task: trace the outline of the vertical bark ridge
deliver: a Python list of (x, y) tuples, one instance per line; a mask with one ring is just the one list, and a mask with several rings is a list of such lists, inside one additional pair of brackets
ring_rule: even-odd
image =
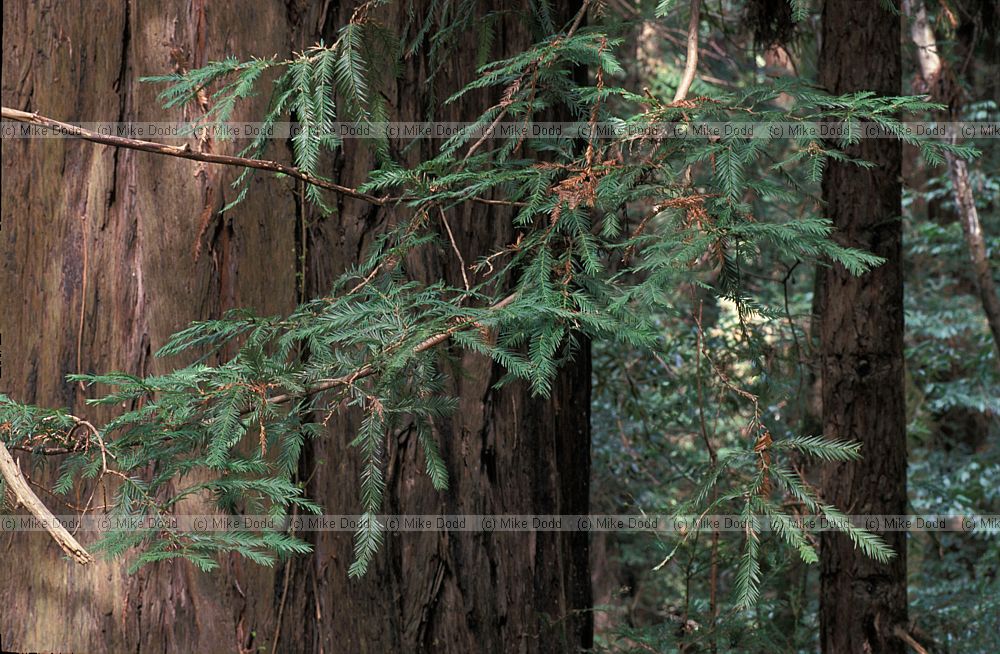
[[(885, 257), (886, 263), (857, 278), (838, 264), (820, 271), (819, 334), (821, 344), (823, 432), (830, 438), (855, 439), (862, 443), (862, 461), (826, 465), (823, 476), (824, 499), (851, 514), (902, 514), (906, 508), (906, 445), (903, 373), (903, 319), (901, 185), (901, 145), (895, 139), (863, 139), (847, 153), (877, 164), (872, 170), (830, 161), (824, 174), (822, 188), (828, 217), (834, 222), (837, 242)], [(824, 532), (821, 550), (821, 642), (824, 653), (837, 654), (845, 652), (904, 653), (904, 643), (892, 634), (895, 626), (906, 624), (906, 547), (904, 531), (882, 534), (897, 556), (887, 564), (880, 564), (862, 554), (844, 534)], [(848, 0), (827, 0), (824, 7), (819, 83), (835, 95), (868, 89), (886, 95), (899, 95), (901, 84), (900, 19), (874, 2), (859, 3)]]

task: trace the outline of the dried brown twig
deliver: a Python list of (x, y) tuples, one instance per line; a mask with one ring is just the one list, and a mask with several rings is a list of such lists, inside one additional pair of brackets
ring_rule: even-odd
[(48, 532), (64, 552), (80, 564), (85, 565), (93, 562), (94, 558), (56, 519), (36, 494), (32, 491), (18, 465), (2, 441), (0, 441), (0, 471), (8, 487), (12, 492), (17, 502), (22, 505), (43, 524)]

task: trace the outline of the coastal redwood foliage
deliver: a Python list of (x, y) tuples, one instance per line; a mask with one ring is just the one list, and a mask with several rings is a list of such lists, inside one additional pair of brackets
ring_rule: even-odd
[[(596, 647), (774, 650), (821, 636), (828, 651), (894, 651), (905, 620), (904, 542), (896, 531), (885, 539), (844, 521), (845, 513), (902, 513), (905, 507), (898, 141), (857, 138), (861, 120), (891, 132), (931, 164), (975, 150), (906, 133), (901, 117), (938, 108), (919, 97), (899, 97), (898, 20), (887, 10), (828, 4), (820, 88), (805, 80), (718, 71), (717, 12), (697, 1), (645, 7), (662, 25), (637, 13), (647, 39), (689, 25), (676, 67), (647, 49), (649, 80), (630, 76), (621, 22), (601, 3), (422, 0), (258, 5), (124, 1), (90, 14), (87, 6), (4, 5), (4, 117), (27, 124), (97, 120), (295, 123), (300, 129), (286, 141), (261, 137), (244, 144), (193, 136), (183, 149), (129, 139), (31, 140), (6, 143), (2, 293), (25, 300), (0, 318), (11, 361), (0, 392), (0, 436), (44, 499), (15, 511), (107, 512), (117, 517), (158, 519), (216, 511), (227, 515), (358, 514), (354, 533), (303, 531), (290, 521), (225, 532), (172, 527), (80, 534), (101, 564), (72, 568), (42, 534), (15, 534), (0, 596), (13, 609), (0, 626), (17, 647), (98, 650), (580, 652), (593, 644), (592, 607), (588, 533), (446, 531), (398, 534), (382, 525), (384, 514), (585, 514), (589, 509), (591, 407), (596, 422), (595, 469), (642, 476), (646, 491), (616, 491), (612, 511), (740, 515), (740, 531), (701, 538), (695, 527), (655, 539), (630, 556), (672, 599), (642, 593), (660, 624), (605, 623)], [(816, 268), (825, 434), (801, 433), (803, 339), (793, 272)], [(382, 122), (425, 120), (492, 126), (572, 120), (587, 130), (530, 138), (511, 130), (441, 139), (378, 133)], [(840, 538), (823, 537), (821, 634), (814, 602), (786, 583), (789, 559), (818, 564), (817, 537), (797, 519), (819, 515), (836, 524)], [(807, 123), (845, 120), (845, 133), (833, 141), (796, 128), (792, 138), (757, 138), (776, 123)], [(801, 455), (830, 463), (821, 492), (807, 482)], [(812, 18), (806, 2), (779, 5), (796, 32)], [(375, 135), (353, 141), (329, 132), (335, 121)], [(31, 497), (6, 451), (2, 476)], [(756, 125), (713, 135), (700, 124), (736, 121)], [(637, 606), (641, 590), (623, 577), (619, 599)], [(708, 592), (691, 594), (699, 573)]]

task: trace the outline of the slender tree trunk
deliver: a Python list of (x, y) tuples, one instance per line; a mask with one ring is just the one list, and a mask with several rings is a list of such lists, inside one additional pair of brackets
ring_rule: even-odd
[[(969, 178), (967, 162), (951, 153), (944, 153), (946, 161), (957, 211), (962, 227), (972, 266), (972, 276), (990, 328), (998, 355), (1000, 355), (1000, 302), (987, 254), (985, 240)], [(961, 92), (954, 77), (946, 67), (939, 51), (937, 41), (930, 23), (922, 0), (904, 0), (902, 5), (904, 13), (910, 19), (910, 35), (916, 48), (917, 60), (923, 80), (930, 92), (933, 99), (944, 104), (949, 108), (940, 116), (947, 120), (959, 120), (961, 116)], [(1000, 356), (996, 359), (1000, 365)]]
[[(901, 145), (893, 139), (863, 139), (848, 153), (877, 164), (872, 170), (831, 161), (824, 175), (822, 189), (828, 215), (837, 229), (836, 237), (842, 244), (867, 250), (886, 259), (886, 263), (858, 278), (838, 264), (822, 270), (820, 317), (823, 425), (827, 437), (859, 440), (863, 444), (862, 461), (829, 465), (824, 471), (822, 485), (825, 499), (852, 514), (902, 514), (906, 506), (906, 448), (903, 361), (903, 296), (901, 254)], [(905, 626), (907, 614), (905, 532), (883, 534), (897, 555), (886, 565), (864, 556), (845, 535), (825, 532), (821, 550), (821, 645), (826, 654), (904, 652), (905, 644), (892, 634), (896, 626)], [(832, 93), (846, 93), (866, 89), (889, 95), (898, 95), (901, 86), (900, 19), (874, 2), (827, 0), (823, 13), (820, 83)]]
[(984, 233), (979, 219), (968, 171), (968, 165), (966, 161), (951, 154), (946, 154), (947, 163), (959, 216), (968, 249), (972, 270), (972, 274), (993, 338), (999, 364), (1000, 362), (1000, 302), (987, 253)]
[[(117, 370), (153, 375), (177, 363), (150, 357), (169, 334), (192, 320), (217, 317), (228, 308), (246, 305), (268, 315), (288, 311), (297, 300), (328, 292), (332, 278), (362, 257), (374, 237), (400, 215), (350, 200), (339, 200), (337, 215), (321, 219), (301, 203), (292, 181), (259, 174), (246, 201), (224, 222), (217, 217), (236, 171), (68, 140), (5, 140), (0, 268), (3, 374), (0, 391), (18, 400), (68, 408), (99, 420), (109, 417), (83, 405), (84, 392), (64, 382), (67, 372)], [(369, 574), (359, 581), (346, 578), (353, 551), (350, 533), (309, 533), (317, 551), (270, 571), (227, 556), (220, 571), (204, 575), (185, 562), (158, 564), (128, 576), (123, 561), (82, 566), (66, 561), (46, 533), (7, 535), (0, 576), (0, 631), (7, 649), (70, 651), (271, 651), (305, 652), (420, 651), (571, 651), (591, 644), (588, 544), (586, 533), (453, 533), (390, 534)], [(335, 34), (354, 9), (333, 4), (123, 0), (109, 3), (61, 3), (48, 8), (24, 1), (3, 3), (3, 105), (73, 121), (182, 119), (181, 112), (161, 110), (154, 87), (137, 83), (139, 76), (195, 67), (230, 54), (242, 58), (288, 53)], [(523, 385), (492, 389), (501, 372), (485, 359), (457, 352), (449, 389), (459, 397), (460, 410), (437, 426), (451, 480), (449, 492), (436, 493), (423, 473), (422, 456), (406, 430), (389, 439), (387, 513), (585, 513), (589, 504), (589, 348), (584, 347), (554, 385), (551, 400), (535, 399)], [(347, 445), (358, 425), (351, 415), (331, 420), (326, 438), (311, 443), (300, 465), (311, 495), (333, 513), (357, 513), (358, 453)], [(393, 117), (413, 121), (474, 77), (479, 34), (465, 31), (433, 83), (428, 83), (428, 44), (406, 60), (403, 78), (387, 90)], [(449, 215), (457, 245), (468, 263), (514, 239), (508, 212), (500, 208), (467, 206)], [(457, 259), (449, 247), (422, 250), (407, 261), (407, 270), (421, 278), (461, 283)], [(501, 14), (490, 58), (506, 57), (530, 45), (529, 20), (515, 11)], [(362, 141), (351, 141), (331, 163), (330, 177), (354, 186), (373, 162)], [(499, 99), (484, 91), (437, 114), (438, 119), (466, 120)], [(234, 116), (234, 120), (259, 120), (268, 100), (262, 94)], [(406, 25), (406, 2), (384, 9), (386, 25)], [(21, 465), (37, 481), (53, 481), (53, 473), (30, 468), (22, 456)], [(406, 156), (412, 164), (437, 145), (427, 141)], [(496, 2), (477, 5), (476, 11), (520, 9)], [(417, 1), (412, 16), (422, 21), (431, 3)], [(234, 144), (198, 145), (223, 153)]]

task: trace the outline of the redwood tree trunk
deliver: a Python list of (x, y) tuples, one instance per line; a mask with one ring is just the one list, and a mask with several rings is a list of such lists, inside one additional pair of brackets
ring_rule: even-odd
[[(288, 311), (298, 299), (326, 293), (334, 276), (358, 260), (375, 235), (399, 215), (345, 199), (333, 217), (322, 218), (301, 205), (292, 182), (259, 174), (247, 199), (224, 222), (215, 213), (231, 199), (234, 171), (69, 140), (5, 140), (0, 265), (0, 326), (4, 361), (0, 390), (17, 400), (65, 408), (101, 420), (107, 417), (82, 404), (86, 394), (63, 379), (68, 372), (117, 370), (154, 375), (177, 363), (150, 357), (170, 333), (192, 320), (211, 318), (236, 305), (270, 314)], [(7, 535), (0, 575), (0, 631), (6, 649), (77, 651), (269, 651), (277, 635), (277, 651), (568, 651), (590, 644), (587, 534), (520, 534), (422, 533), (390, 536), (365, 579), (350, 581), (345, 573), (353, 552), (350, 534), (311, 533), (316, 552), (272, 571), (226, 557), (220, 571), (204, 575), (185, 562), (158, 564), (128, 576), (121, 561), (82, 568), (66, 561), (44, 533)], [(71, 121), (182, 119), (182, 112), (161, 110), (154, 87), (137, 83), (140, 76), (200, 65), (230, 54), (242, 58), (287, 54), (335, 33), (354, 10), (336, 4), (127, 0), (109, 3), (65, 2), (50, 7), (22, 1), (3, 3), (3, 105)], [(446, 494), (433, 491), (413, 439), (405, 432), (390, 440), (386, 512), (441, 513), (584, 513), (588, 505), (589, 451), (589, 351), (584, 350), (554, 384), (551, 400), (534, 399), (523, 385), (493, 390), (501, 371), (479, 357), (459, 354), (466, 372), (453, 374), (451, 389), (460, 399), (459, 411), (437, 427), (452, 483)], [(312, 443), (301, 464), (311, 495), (333, 513), (358, 513), (358, 453), (347, 445), (357, 424), (351, 415), (331, 421), (327, 437)], [(427, 83), (427, 45), (406, 61), (402, 80), (388, 89), (391, 112), (398, 120), (420, 120), (426, 108), (474, 78), (478, 36), (465, 32), (433, 85)], [(512, 240), (509, 214), (499, 208), (466, 206), (450, 216), (457, 244), (468, 262)], [(462, 280), (451, 248), (421, 251), (406, 264), (420, 278)], [(490, 57), (507, 57), (534, 41), (523, 15), (504, 13)], [(361, 141), (352, 141), (331, 164), (330, 176), (353, 186), (361, 181), (372, 162)], [(438, 119), (466, 120), (498, 99), (485, 92), (436, 114)], [(234, 115), (234, 120), (259, 120), (268, 102), (263, 94)], [(388, 25), (406, 24), (405, 2), (382, 17)], [(191, 146), (230, 152), (235, 144), (197, 144)], [(430, 3), (414, 2), (414, 15), (421, 20)], [(410, 161), (427, 154), (434, 144), (425, 141)], [(52, 480), (55, 474), (35, 469), (33, 479)]]
[[(213, 215), (233, 196), (228, 184), (238, 172), (67, 139), (4, 139), (0, 255), (0, 330), (4, 352), (0, 390), (15, 399), (48, 407), (66, 407), (100, 422), (110, 415), (83, 404), (87, 393), (65, 381), (66, 373), (120, 370), (142, 375), (162, 373), (175, 363), (150, 356), (171, 333), (192, 320), (216, 317), (233, 306), (249, 306), (266, 313), (287, 312), (295, 302), (294, 207), (287, 182), (261, 176), (236, 222), (224, 224)], [(291, 48), (284, 8), (274, 3), (127, 0), (119, 2), (3, 2), (2, 104), (71, 121), (164, 121), (184, 119), (180, 111), (162, 111), (155, 86), (137, 82), (140, 76), (193, 67), (231, 53), (240, 57), (265, 56)], [(255, 568), (234, 558), (223, 560), (219, 574), (203, 575), (189, 565), (152, 566), (128, 576), (123, 561), (82, 566), (66, 561), (47, 533), (5, 533), (0, 571), (0, 630), (5, 648), (16, 651), (234, 651), (249, 641), (252, 629), (268, 630), (275, 572)], [(30, 469), (32, 477), (44, 483), (56, 479), (58, 460), (48, 467)], [(236, 118), (247, 121), (266, 108), (266, 98), (258, 98)], [(40, 493), (56, 515), (72, 512), (50, 496)], [(193, 258), (204, 215), (208, 218), (199, 257)], [(86, 492), (68, 498), (75, 505), (86, 503)], [(80, 533), (84, 546), (93, 540), (93, 533)], [(262, 23), (279, 27), (262, 34)], [(29, 470), (27, 457), (20, 455), (22, 469)]]
[[(903, 296), (901, 254), (901, 145), (894, 139), (864, 139), (848, 153), (878, 164), (871, 170), (831, 161), (823, 177), (823, 198), (842, 244), (866, 250), (885, 258), (886, 263), (858, 278), (839, 265), (823, 269), (819, 302), (824, 433), (830, 438), (855, 439), (863, 444), (861, 461), (828, 465), (823, 476), (824, 498), (850, 514), (902, 514), (906, 507), (906, 453), (903, 360)], [(845, 535), (825, 532), (821, 550), (821, 641), (824, 652), (905, 652), (904, 643), (892, 634), (895, 627), (906, 623), (906, 533), (896, 531), (883, 534), (897, 556), (884, 566), (863, 555)], [(901, 88), (900, 19), (874, 2), (827, 0), (823, 14), (822, 50), (820, 58), (820, 83), (833, 94), (867, 89), (896, 96)]]
[[(305, 626), (295, 618), (283, 624), (281, 641), (295, 644), (294, 651), (453, 652), (566, 652), (590, 645), (591, 631), (588, 541), (586, 533), (427, 533), (389, 535), (378, 560), (362, 580), (349, 580), (346, 571), (352, 560), (352, 535), (345, 533), (313, 533), (316, 556), (291, 563), (290, 587), (302, 589), (290, 614), (310, 616)], [(589, 506), (590, 347), (583, 348), (556, 382), (549, 400), (534, 398), (525, 384), (493, 389), (503, 371), (483, 357), (457, 352), (464, 372), (453, 374), (449, 390), (460, 399), (453, 417), (435, 426), (451, 481), (447, 493), (436, 492), (423, 470), (423, 456), (414, 437), (405, 430), (391, 439), (387, 452), (387, 513), (430, 514), (586, 513)], [(317, 221), (307, 215), (308, 294), (325, 293), (334, 277), (384, 226), (400, 219), (400, 210), (376, 208), (345, 198), (336, 217)], [(479, 45), (478, 19), (460, 35), (432, 83), (428, 83), (430, 42), (406, 59), (401, 80), (386, 91), (392, 118), (403, 121), (420, 120), (430, 107), (477, 77), (471, 57)], [(315, 444), (302, 469), (312, 495), (323, 499), (329, 512), (357, 513), (360, 459), (347, 442), (358, 427), (356, 415), (332, 419), (328, 439)], [(466, 204), (448, 213), (456, 244), (467, 263), (515, 241), (511, 209)], [(502, 14), (490, 58), (505, 58), (532, 44), (526, 3), (476, 3), (480, 15), (502, 9), (526, 12)], [(405, 263), (409, 273), (426, 280), (445, 279), (456, 288), (463, 284), (459, 261), (441, 229), (441, 246), (415, 252)], [(333, 165), (338, 183), (354, 186), (374, 163), (364, 142), (348, 140)], [(436, 121), (468, 121), (500, 100), (499, 90), (476, 92), (455, 104), (434, 107)], [(378, 15), (388, 25), (407, 24), (407, 7), (398, 2)], [(431, 156), (438, 143), (426, 140), (405, 157), (410, 164)], [(331, 43), (334, 28), (349, 20), (351, 7), (326, 20), (325, 40)], [(417, 20), (404, 39), (410, 44), (432, 2), (414, 2)], [(570, 8), (564, 6), (562, 19), (571, 18)]]

